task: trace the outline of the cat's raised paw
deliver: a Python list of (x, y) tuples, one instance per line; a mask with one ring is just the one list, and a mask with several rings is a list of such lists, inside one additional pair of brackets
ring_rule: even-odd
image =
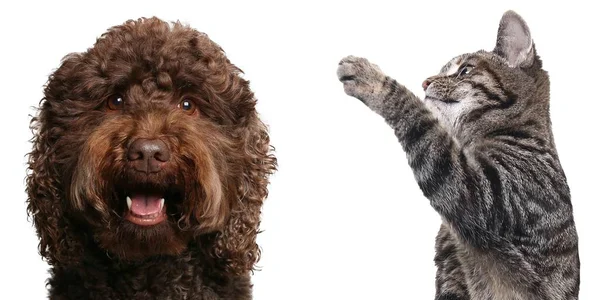
[(348, 56), (340, 61), (337, 72), (338, 79), (343, 83), (345, 93), (362, 101), (369, 106), (371, 106), (377, 97), (376, 94), (380, 92), (386, 77), (377, 65), (370, 63), (367, 59), (353, 56)]

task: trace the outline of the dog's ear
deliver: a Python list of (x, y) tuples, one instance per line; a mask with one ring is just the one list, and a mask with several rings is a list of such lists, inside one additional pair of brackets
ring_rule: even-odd
[(67, 204), (64, 199), (65, 194), (61, 175), (59, 171), (61, 158), (57, 158), (57, 140), (64, 132), (57, 126), (55, 113), (57, 106), (68, 89), (67, 79), (81, 58), (74, 54), (64, 58), (61, 67), (51, 75), (44, 91), (44, 99), (41, 101), (37, 116), (31, 120), (31, 128), (34, 135), (32, 139), (33, 148), (28, 157), (28, 173), (26, 178), (28, 199), (27, 204), (28, 215), (32, 218), (40, 240), (39, 247), (40, 254), (52, 265), (59, 261), (66, 264), (71, 263), (76, 263), (82, 252), (81, 240), (75, 236), (74, 226), (66, 216)]
[(229, 214), (224, 226), (219, 230), (211, 244), (212, 254), (225, 263), (227, 272), (241, 275), (253, 270), (256, 263), (260, 257), (260, 250), (256, 242), (256, 238), (259, 231), (261, 207), (267, 195), (268, 177), (276, 170), (276, 159), (273, 155), (267, 128), (259, 118), (255, 109), (256, 101), (247, 81), (240, 76), (243, 72), (229, 61), (222, 48), (211, 40), (204, 34), (195, 31), (192, 45), (198, 48), (203, 65), (207, 66), (213, 73), (221, 76), (211, 76), (213, 93), (223, 100), (223, 104), (227, 106), (227, 111), (236, 127), (231, 134), (235, 150), (230, 154), (234, 157), (236, 171), (233, 187), (227, 193), (229, 208)]
[(267, 186), (269, 182), (268, 177), (275, 171), (277, 164), (276, 157), (270, 152), (274, 149), (270, 146), (270, 140), (266, 126), (257, 116), (253, 108), (247, 122), (240, 135), (242, 146), (240, 151), (244, 154), (242, 158), (242, 164), (244, 169), (238, 189), (237, 198), (233, 202), (230, 217), (224, 229), (217, 237), (215, 248), (215, 254), (226, 261), (228, 271), (238, 274), (243, 274), (254, 269), (254, 266), (260, 257), (260, 250), (256, 242), (256, 238), (259, 231), (261, 207), (268, 193)]

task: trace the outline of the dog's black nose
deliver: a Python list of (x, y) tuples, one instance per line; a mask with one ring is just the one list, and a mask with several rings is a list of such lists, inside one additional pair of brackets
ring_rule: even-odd
[(141, 172), (152, 173), (158, 172), (162, 167), (163, 163), (167, 162), (170, 158), (170, 152), (166, 144), (162, 141), (158, 139), (136, 139), (129, 147), (127, 155), (128, 160), (132, 162), (134, 169)]

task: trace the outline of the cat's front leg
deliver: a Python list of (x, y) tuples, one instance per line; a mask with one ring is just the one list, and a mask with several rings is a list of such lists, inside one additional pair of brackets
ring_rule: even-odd
[(413, 108), (417, 111), (425, 109), (420, 100), (410, 91), (405, 87), (385, 74), (381, 70), (376, 64), (370, 63), (367, 59), (353, 56), (348, 56), (340, 61), (337, 72), (338, 78), (343, 84), (345, 93), (360, 100), (390, 123), (394, 123), (405, 116), (402, 115), (405, 108)]

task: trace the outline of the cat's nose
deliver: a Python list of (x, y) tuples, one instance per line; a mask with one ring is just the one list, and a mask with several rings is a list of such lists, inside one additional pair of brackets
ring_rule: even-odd
[(430, 85), (432, 81), (429, 78), (427, 79), (424, 81), (423, 80), (422, 86), (424, 90), (427, 90), (428, 86)]

